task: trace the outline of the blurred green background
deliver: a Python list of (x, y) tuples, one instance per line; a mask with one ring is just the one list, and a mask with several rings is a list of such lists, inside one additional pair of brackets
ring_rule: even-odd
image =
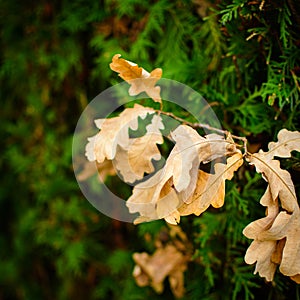
[[(108, 67), (112, 56), (117, 53), (150, 71), (157, 66), (163, 68), (163, 77), (179, 81), (190, 86), (202, 94), (212, 106), (225, 128), (238, 135), (246, 136), (250, 143), (250, 152), (265, 147), (283, 127), (293, 130), (300, 130), (300, 81), (300, 17), (299, 1), (295, 0), (284, 1), (206, 0), (182, 1), (164, 0), (158, 1), (116, 0), (32, 1), (0, 0), (1, 26), (1, 129), (0, 133), (1, 145), (0, 228), (0, 299), (109, 299), (128, 300), (151, 299), (174, 299), (167, 282), (163, 294), (158, 296), (150, 287), (139, 288), (132, 277), (133, 266), (132, 253), (141, 251), (154, 252), (154, 237), (166, 226), (162, 220), (137, 226), (109, 219), (95, 209), (81, 194), (72, 170), (72, 137), (79, 116), (88, 103), (99, 93), (120, 80)], [(186, 299), (299, 299), (299, 289), (295, 283), (278, 273), (273, 283), (267, 283), (257, 275), (253, 275), (254, 267), (245, 265), (243, 257), (250, 242), (242, 236), (242, 230), (248, 223), (264, 214), (264, 209), (258, 203), (266, 185), (250, 166), (245, 165), (234, 181), (227, 184), (227, 194), (224, 207), (217, 211), (211, 209), (198, 218), (192, 216), (183, 218), (181, 225), (194, 247), (195, 255), (185, 275)], [(295, 154), (292, 159), (281, 163), (290, 171), (299, 193), (300, 160)], [(112, 186), (119, 190), (119, 183)]]

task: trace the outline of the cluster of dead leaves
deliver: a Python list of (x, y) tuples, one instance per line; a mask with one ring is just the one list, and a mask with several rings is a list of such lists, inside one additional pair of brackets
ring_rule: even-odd
[[(125, 182), (132, 183), (141, 180), (133, 189), (131, 197), (127, 200), (126, 205), (131, 213), (139, 213), (136, 223), (164, 218), (169, 224), (178, 225), (181, 216), (193, 214), (198, 216), (211, 206), (218, 208), (224, 204), (225, 194), (225, 180), (231, 180), (234, 174), (243, 163), (243, 156), (229, 133), (226, 137), (216, 134), (200, 135), (192, 126), (180, 125), (167, 136), (174, 142), (174, 146), (161, 169), (155, 172), (153, 161), (162, 158), (158, 145), (165, 141), (160, 131), (165, 128), (161, 116), (154, 109), (136, 104), (131, 108), (127, 108), (117, 117), (94, 121), (100, 131), (94, 136), (89, 138), (86, 148), (86, 156), (90, 162), (95, 162), (101, 177), (118, 171)], [(300, 211), (291, 175), (280, 167), (280, 163), (275, 157), (287, 158), (291, 156), (291, 151), (300, 151), (300, 133), (282, 129), (278, 135), (278, 142), (269, 143), (269, 151), (265, 152), (261, 150), (256, 154), (245, 153), (248, 162), (256, 167), (257, 172), (262, 173), (263, 177), (268, 183), (268, 187), (261, 200), (261, 204), (267, 207), (266, 217), (253, 222), (246, 227), (243, 232), (245, 236), (253, 240), (245, 256), (245, 261), (249, 264), (257, 263), (255, 271), (271, 282), (278, 265), (280, 271), (300, 284)], [(146, 253), (134, 253), (134, 260), (137, 264), (133, 274), (140, 286), (150, 285), (158, 292), (162, 291), (164, 278), (169, 277), (170, 285), (175, 295), (179, 297), (183, 295), (183, 273), (190, 257), (182, 249), (182, 244), (173, 242), (158, 246), (156, 252), (151, 256)], [(160, 87), (155, 85), (163, 73), (159, 68), (150, 73), (137, 65), (121, 58), (117, 53), (110, 64), (111, 69), (119, 73), (119, 76), (130, 84), (129, 95), (135, 95), (144, 92), (155, 101), (161, 102)], [(146, 133), (140, 137), (130, 138), (129, 130), (138, 130), (139, 120), (152, 115), (151, 121), (146, 127)], [(204, 172), (198, 166), (214, 162), (210, 172)], [(80, 174), (83, 178), (89, 175), (89, 166)], [(144, 174), (151, 174), (146, 179)]]
[[(170, 134), (175, 144), (162, 169), (157, 172), (150, 178), (136, 185), (133, 189), (132, 196), (128, 199), (126, 204), (132, 214), (138, 212), (141, 216), (134, 221), (137, 223), (163, 218), (170, 224), (178, 224), (181, 216), (192, 214), (199, 215), (211, 205), (214, 207), (220, 207), (224, 204), (225, 190), (225, 180), (232, 178), (234, 172), (243, 162), (242, 155), (230, 138), (225, 139), (221, 136), (216, 134), (210, 134), (204, 137), (200, 136), (197, 131), (190, 127), (185, 125), (180, 125)], [(214, 173), (209, 173), (199, 170), (200, 163), (205, 164), (210, 162), (218, 158), (228, 156), (225, 163), (216, 163), (214, 167)]]
[[(101, 166), (109, 168), (112, 166), (121, 174), (125, 182), (132, 183), (143, 178), (144, 173), (152, 173), (154, 169), (152, 160), (158, 160), (162, 157), (156, 144), (163, 144), (163, 138), (160, 130), (164, 128), (161, 118), (153, 109), (145, 107), (135, 104), (133, 108), (126, 108), (119, 116), (111, 118), (95, 120), (95, 124), (100, 130), (95, 136), (88, 138), (88, 143), (86, 146), (86, 155), (89, 161), (95, 161)], [(146, 133), (143, 137), (131, 138), (129, 134), (129, 129), (137, 130), (139, 118), (143, 119), (149, 114), (153, 116), (150, 124), (146, 126)]]
[[(86, 147), (86, 156), (90, 162), (96, 161), (100, 173), (102, 173), (101, 180), (107, 175), (113, 174), (112, 168), (117, 169), (125, 182), (132, 183), (143, 178), (144, 173), (152, 173), (154, 170), (152, 160), (160, 160), (161, 156), (157, 144), (163, 144), (163, 138), (160, 130), (164, 129), (161, 117), (151, 108), (135, 104), (133, 108), (127, 108), (117, 117), (94, 120), (96, 125), (100, 131), (95, 136), (88, 138), (88, 143)], [(158, 68), (149, 73), (144, 69), (131, 62), (120, 58), (121, 54), (117, 54), (112, 58), (111, 69), (119, 73), (119, 76), (130, 84), (129, 94), (132, 96), (144, 92), (155, 101), (161, 102), (160, 93), (160, 87), (155, 85), (162, 74), (162, 70)], [(146, 128), (146, 135), (136, 138), (130, 138), (129, 133), (129, 129), (137, 131), (139, 118), (144, 119), (148, 114), (153, 115), (152, 121)], [(86, 165), (80, 177), (84, 178), (94, 169), (90, 165)]]
[(257, 172), (262, 173), (264, 179), (268, 182), (268, 186), (260, 202), (262, 205), (267, 207), (266, 213), (266, 217), (255, 221), (251, 223), (244, 229), (243, 234), (250, 239), (254, 239), (247, 251), (245, 257), (245, 261), (249, 264), (256, 263), (255, 273), (258, 272), (260, 276), (265, 277), (267, 281), (272, 281), (278, 265), (281, 273), (300, 283), (300, 211), (293, 183), (290, 174), (285, 170), (281, 169), (280, 162), (273, 157), (279, 157), (286, 158), (291, 157), (291, 151), (300, 151), (300, 132), (293, 132), (283, 129), (278, 134), (278, 142), (273, 142), (269, 143), (269, 151), (265, 152), (261, 150), (257, 153), (249, 155), (247, 160), (256, 167)]
[[(243, 162), (242, 155), (229, 135), (226, 140), (223, 136), (215, 134), (209, 134), (203, 137), (195, 130), (188, 125), (179, 125), (170, 135), (175, 144), (163, 168), (158, 171), (148, 179), (134, 186), (132, 196), (127, 200), (127, 205), (131, 213), (139, 212), (140, 216), (135, 223), (164, 218), (171, 224), (177, 224), (182, 216), (192, 214), (199, 215), (211, 205), (215, 207), (220, 207), (224, 204), (225, 190), (225, 180), (233, 178), (233, 173)], [(164, 127), (161, 117), (152, 109), (135, 104), (134, 108), (127, 108), (119, 116), (112, 118), (95, 120), (96, 125), (100, 130), (96, 135), (90, 138), (86, 148), (86, 155), (89, 161), (96, 161), (102, 173), (112, 174), (112, 166), (122, 175), (124, 181), (132, 183), (143, 178), (145, 173), (150, 174), (154, 172), (153, 160), (160, 160), (161, 154), (157, 145), (164, 142), (161, 132)], [(140, 137), (133, 138), (129, 137), (129, 129), (136, 130), (138, 126), (138, 118), (144, 118), (149, 114), (153, 116), (150, 124), (146, 125), (146, 134)], [(226, 163), (215, 163), (213, 174), (199, 170), (200, 163), (205, 164), (225, 156)]]
[(145, 252), (141, 253), (133, 253), (133, 259), (136, 264), (133, 271), (133, 275), (138, 285), (142, 287), (146, 286), (150, 286), (158, 293), (162, 293), (164, 288), (163, 281), (168, 278), (170, 285), (170, 287), (175, 297), (180, 298), (184, 295), (184, 272), (187, 268), (187, 264), (191, 260), (192, 254), (192, 248), (186, 236), (178, 226), (170, 226), (170, 232), (160, 232), (168, 236), (168, 240), (166, 243), (164, 235), (163, 242), (161, 239), (157, 238), (155, 242), (156, 247), (156, 251), (151, 255)]

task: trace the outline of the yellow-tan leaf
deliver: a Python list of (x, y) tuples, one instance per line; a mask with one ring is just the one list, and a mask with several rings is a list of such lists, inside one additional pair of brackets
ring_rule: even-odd
[(103, 119), (96, 120), (95, 122), (98, 128), (101, 129), (99, 133), (92, 137), (88, 138), (89, 142), (86, 147), (86, 155), (88, 160), (92, 161), (96, 160), (98, 163), (102, 163), (106, 159), (111, 160), (115, 158), (116, 153), (118, 145), (125, 150), (127, 150), (130, 144), (129, 135), (129, 128), (136, 130), (138, 126), (138, 117), (145, 118), (149, 114), (153, 114), (154, 110), (137, 104), (132, 108), (128, 108), (123, 111), (119, 116), (113, 118)]
[(242, 153), (237, 153), (227, 159), (227, 164), (221, 164), (219, 163), (215, 165), (215, 173), (211, 174), (198, 170), (198, 178), (196, 188), (190, 199), (181, 205), (178, 209), (181, 215), (187, 215), (192, 214), (199, 215), (207, 209), (211, 205), (216, 208), (222, 207), (224, 203), (225, 193), (225, 180), (229, 180), (233, 178), (234, 173), (243, 163)]
[(156, 144), (163, 144), (163, 138), (160, 130), (164, 128), (161, 117), (157, 115), (154, 115), (150, 124), (146, 128), (146, 134), (141, 137), (130, 139), (130, 144), (127, 151), (126, 151), (121, 148), (119, 148), (116, 154), (114, 162), (115, 167), (119, 170), (125, 182), (133, 183), (134, 181), (142, 179), (145, 173), (149, 174), (153, 172), (154, 168), (152, 160), (159, 160), (161, 156), (160, 152)]
[(155, 86), (157, 82), (162, 76), (162, 69), (159, 68), (155, 69), (150, 73), (136, 64), (121, 58), (120, 59), (121, 54), (117, 54), (112, 57), (112, 62), (109, 67), (114, 71), (118, 73), (121, 78), (128, 82), (131, 86), (129, 90), (129, 95), (134, 96), (144, 92), (151, 98), (155, 101), (161, 103), (160, 90), (160, 86)]

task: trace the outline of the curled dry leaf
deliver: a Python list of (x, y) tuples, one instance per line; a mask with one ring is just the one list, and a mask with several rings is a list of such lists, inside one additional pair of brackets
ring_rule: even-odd
[(155, 85), (162, 75), (162, 69), (158, 68), (155, 69), (150, 73), (136, 64), (124, 59), (120, 58), (121, 54), (117, 54), (112, 57), (112, 62), (109, 67), (114, 71), (118, 73), (121, 78), (128, 82), (131, 86), (129, 90), (129, 95), (134, 96), (144, 92), (152, 99), (157, 102), (161, 102), (160, 91), (160, 87)]
[(273, 280), (274, 274), (278, 265), (281, 273), (290, 277), (294, 280), (299, 283), (300, 271), (300, 211), (293, 183), (289, 173), (280, 168), (280, 162), (274, 159), (275, 156), (282, 157), (289, 157), (292, 150), (300, 151), (300, 132), (293, 132), (283, 129), (278, 133), (278, 142), (269, 143), (269, 152), (260, 151), (248, 156), (248, 161), (256, 167), (257, 172), (260, 172), (268, 183), (268, 187), (264, 195), (261, 199), (261, 204), (267, 207), (266, 217), (258, 220), (251, 223), (244, 229), (243, 234), (249, 238), (254, 239), (247, 251), (245, 257), (245, 261), (250, 264), (256, 263), (255, 273), (257, 272), (269, 281)]
[(278, 264), (278, 259), (274, 262), (272, 258), (273, 253), (275, 253), (277, 241), (276, 240), (262, 241), (257, 238), (260, 234), (270, 228), (276, 217), (279, 211), (278, 202), (277, 200), (273, 201), (271, 192), (269, 186), (265, 193), (260, 202), (263, 206), (267, 206), (267, 216), (254, 222), (253, 222), (244, 229), (243, 233), (245, 236), (254, 240), (251, 244), (246, 253), (245, 258), (246, 263), (251, 264), (256, 263), (255, 273), (258, 272), (261, 277), (265, 277), (268, 282), (272, 280)]
[(243, 164), (243, 157), (241, 153), (238, 152), (232, 156), (228, 158), (226, 164), (217, 163), (215, 166), (215, 174), (206, 173), (201, 170), (198, 171), (198, 178), (196, 188), (190, 199), (181, 205), (178, 210), (182, 216), (192, 214), (199, 215), (207, 209), (211, 205), (216, 208), (223, 206), (225, 197), (225, 180), (231, 180), (233, 176), (235, 171)]
[[(198, 169), (201, 162), (206, 163), (218, 157), (222, 157), (229, 152), (232, 154), (238, 152), (235, 147), (221, 136), (214, 134), (209, 135), (204, 138), (197, 133), (197, 131), (186, 125), (179, 125), (171, 134), (172, 139), (175, 141), (175, 145), (170, 154), (163, 169), (162, 169), (149, 179), (135, 186), (132, 195), (128, 200), (126, 204), (128, 206), (131, 213), (138, 212), (142, 216), (135, 221), (137, 223), (156, 219), (165, 218), (168, 223), (177, 224), (180, 219), (180, 215), (185, 215), (195, 213), (197, 205), (191, 207), (188, 213), (185, 208), (188, 204), (194, 201), (193, 195), (195, 191), (197, 184), (199, 185), (199, 173)], [(219, 179), (209, 181), (215, 186), (224, 181), (223, 176), (227, 172), (224, 170)], [(211, 202), (216, 206), (220, 206), (220, 199), (211, 198), (207, 208)], [(177, 209), (186, 204), (181, 211)], [(241, 157), (238, 158), (242, 161)]]
[(160, 243), (156, 243), (158, 247), (152, 256), (145, 252), (141, 253), (133, 253), (133, 259), (136, 265), (133, 271), (133, 275), (138, 285), (142, 287), (150, 285), (157, 293), (162, 293), (164, 288), (163, 284), (164, 280), (168, 277), (171, 289), (175, 297), (180, 298), (184, 295), (184, 272), (187, 268), (187, 264), (191, 258), (191, 253), (187, 248), (189, 244), (187, 240), (182, 241), (178, 239), (171, 240), (165, 245)]

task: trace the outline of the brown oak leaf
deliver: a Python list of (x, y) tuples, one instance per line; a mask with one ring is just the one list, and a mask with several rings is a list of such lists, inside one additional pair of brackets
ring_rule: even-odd
[(116, 154), (114, 162), (114, 166), (119, 170), (125, 182), (133, 183), (134, 181), (142, 179), (145, 173), (149, 174), (153, 172), (154, 168), (152, 160), (159, 160), (161, 156), (160, 152), (156, 144), (163, 144), (163, 138), (160, 130), (164, 128), (161, 117), (157, 115), (154, 115), (150, 124), (146, 126), (146, 134), (141, 137), (135, 138), (130, 139), (129, 143), (130, 143), (126, 150), (119, 148)]
[(279, 131), (278, 136), (277, 135), (278, 141), (276, 142), (270, 142), (268, 146), (269, 150), (267, 153), (268, 158), (266, 159), (273, 159), (275, 155), (276, 156), (280, 157), (285, 158), (291, 157), (291, 151), (296, 151), (300, 152), (300, 132), (296, 131), (292, 132), (287, 130), (288, 129), (283, 129)]
[(225, 193), (225, 180), (231, 180), (233, 176), (235, 171), (243, 164), (243, 157), (241, 153), (238, 152), (228, 159), (226, 164), (217, 163), (215, 166), (215, 173), (213, 174), (207, 173), (201, 170), (198, 171), (198, 178), (196, 188), (194, 192), (191, 196), (189, 200), (182, 204), (178, 209), (181, 216), (192, 214), (199, 215), (207, 209), (211, 205), (216, 208), (222, 207), (224, 203)]
[(144, 92), (151, 98), (155, 101), (161, 103), (160, 91), (160, 87), (155, 85), (162, 75), (162, 69), (158, 68), (155, 69), (150, 73), (136, 64), (124, 59), (120, 58), (121, 54), (117, 54), (112, 57), (112, 62), (109, 67), (114, 71), (118, 73), (121, 78), (128, 82), (131, 86), (129, 90), (129, 95), (134, 96)]
[(164, 248), (160, 248), (151, 256), (146, 253), (136, 253), (132, 256), (134, 260), (137, 265), (134, 270), (133, 274), (139, 286), (151, 285), (157, 293), (161, 293), (163, 290), (163, 282), (166, 277), (169, 277), (171, 287), (174, 287), (174, 292), (177, 297), (181, 297), (184, 291), (183, 276), (183, 272), (185, 271), (187, 262), (185, 256), (180, 252), (172, 245), (168, 245)]
[[(191, 260), (190, 245), (185, 235), (180, 229), (180, 235), (184, 237), (183, 240), (175, 237), (165, 245), (160, 242), (156, 242), (157, 248), (155, 252), (151, 255), (145, 252), (141, 253), (133, 253), (133, 259), (136, 264), (133, 271), (133, 275), (138, 285), (142, 287), (150, 285), (157, 293), (162, 293), (164, 288), (163, 282), (167, 277), (169, 281), (171, 289), (175, 297), (180, 298), (184, 295), (184, 272), (187, 268), (187, 263)], [(171, 235), (172, 227), (170, 233)]]
[(119, 116), (111, 118), (94, 120), (96, 125), (101, 131), (94, 136), (87, 139), (89, 142), (86, 147), (86, 155), (89, 161), (96, 161), (101, 164), (105, 159), (111, 160), (115, 158), (116, 153), (118, 145), (127, 151), (130, 144), (129, 135), (129, 128), (136, 130), (138, 127), (138, 117), (145, 118), (149, 114), (153, 114), (154, 110), (150, 108), (135, 104), (133, 108), (128, 108), (123, 111)]
[(281, 169), (279, 160), (265, 160), (265, 152), (258, 152), (260, 153), (253, 154), (248, 160), (250, 163), (255, 165), (257, 172), (262, 173), (264, 179), (269, 183), (272, 196), (274, 200), (279, 196), (281, 203), (282, 207), (289, 212), (293, 212), (298, 205), (293, 182), (290, 175), (288, 171)]
[[(172, 224), (177, 224), (180, 219), (180, 213), (177, 208), (184, 203), (188, 203), (194, 200), (191, 197), (195, 190), (198, 179), (198, 170), (200, 162), (206, 163), (218, 157), (223, 156), (227, 153), (229, 148), (232, 153), (238, 152), (235, 148), (222, 137), (218, 135), (212, 134), (205, 137), (200, 136), (197, 131), (186, 125), (179, 125), (170, 135), (176, 143), (166, 162), (165, 166), (149, 179), (139, 184), (134, 187), (132, 196), (128, 199), (126, 203), (131, 213), (139, 212), (140, 216), (135, 222), (136, 223), (164, 218), (168, 222)], [(216, 199), (211, 199), (212, 202), (216, 204)]]
[(258, 220), (251, 223), (244, 229), (243, 234), (247, 237), (253, 240), (246, 253), (245, 260), (248, 264), (256, 263), (255, 273), (258, 272), (260, 276), (264, 277), (269, 281), (273, 280), (274, 274), (278, 265), (281, 273), (290, 277), (294, 280), (299, 283), (300, 271), (300, 211), (293, 183), (290, 174), (281, 168), (278, 160), (273, 159), (275, 156), (280, 157), (289, 157), (292, 150), (300, 151), (300, 136), (299, 132), (293, 132), (283, 129), (278, 133), (278, 142), (269, 143), (269, 152), (260, 151), (257, 153), (248, 155), (248, 161), (256, 167), (257, 172), (262, 173), (263, 177), (268, 183), (267, 189), (261, 200), (261, 204), (267, 207), (266, 217)]
[(260, 202), (262, 205), (267, 207), (267, 216), (263, 218), (249, 224), (243, 231), (243, 233), (246, 237), (254, 240), (251, 244), (246, 253), (245, 258), (246, 263), (251, 264), (256, 262), (256, 266), (254, 274), (258, 272), (261, 277), (265, 277), (268, 282), (272, 280), (277, 267), (279, 263), (278, 261), (275, 262), (271, 259), (276, 250), (277, 241), (275, 240), (263, 241), (258, 238), (259, 235), (266, 230), (271, 227), (271, 226), (279, 212), (278, 200), (274, 201), (269, 187), (268, 187)]

